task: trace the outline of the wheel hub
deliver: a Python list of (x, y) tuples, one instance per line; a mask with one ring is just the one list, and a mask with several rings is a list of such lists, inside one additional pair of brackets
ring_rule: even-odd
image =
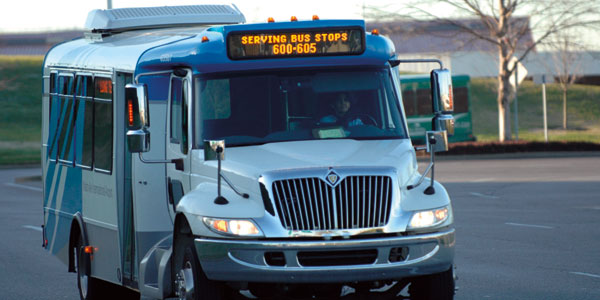
[(194, 290), (195, 292), (193, 273), (191, 264), (188, 260), (177, 275), (175, 282), (176, 292), (178, 299), (183, 300), (194, 300)]

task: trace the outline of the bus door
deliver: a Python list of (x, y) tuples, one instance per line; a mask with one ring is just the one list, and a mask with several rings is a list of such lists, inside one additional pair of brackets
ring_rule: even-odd
[(137, 283), (144, 275), (145, 284), (153, 283), (152, 278), (156, 273), (149, 269), (145, 271), (151, 273), (135, 275), (142, 271), (137, 269), (140, 263), (147, 256), (152, 254), (151, 249), (163, 239), (172, 234), (173, 222), (169, 213), (166, 185), (166, 167), (171, 164), (164, 163), (166, 155), (165, 141), (161, 138), (166, 135), (166, 125), (169, 79), (169, 73), (138, 76), (137, 82), (146, 85), (149, 104), (149, 127), (147, 128), (151, 135), (149, 152), (143, 153), (144, 160), (155, 161), (155, 163), (149, 163), (141, 161), (138, 153), (127, 152), (131, 159), (131, 182), (133, 197), (133, 236), (132, 247), (127, 250), (132, 250), (130, 270), (132, 278)]
[[(125, 149), (116, 158), (118, 162), (122, 159), (122, 163), (116, 164), (123, 167), (122, 172), (116, 172), (120, 175), (119, 182), (123, 182), (122, 195), (119, 200), (118, 206), (119, 224), (119, 233), (121, 257), (121, 282), (127, 286), (135, 286), (137, 279), (135, 241), (135, 234), (133, 214), (133, 196), (132, 173), (132, 157), (126, 141), (126, 136), (124, 133), (118, 140), (124, 144), (117, 145), (117, 149)], [(132, 75), (127, 73), (117, 73), (117, 89), (124, 100), (124, 91), (125, 85), (132, 82)], [(125, 113), (127, 110), (126, 101), (117, 101), (122, 107), (122, 109), (117, 109), (117, 116), (125, 125), (128, 117)], [(125, 133), (126, 130), (120, 130), (119, 132)]]
[[(167, 160), (177, 159), (181, 162), (167, 164), (167, 181), (168, 197), (171, 215), (174, 220), (175, 213), (175, 207), (186, 192), (190, 191), (190, 161), (189, 157), (190, 145), (189, 127), (190, 101), (192, 94), (192, 84), (191, 70), (187, 70), (186, 76), (177, 76), (173, 74), (170, 81), (170, 94), (168, 106), (167, 137), (166, 135), (167, 151)], [(175, 72), (181, 74), (185, 72)]]

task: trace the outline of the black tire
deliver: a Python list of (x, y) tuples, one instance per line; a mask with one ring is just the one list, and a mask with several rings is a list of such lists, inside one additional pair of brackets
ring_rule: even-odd
[(78, 237), (73, 250), (75, 255), (75, 264), (77, 276), (77, 286), (79, 291), (80, 299), (83, 300), (88, 300), (101, 299), (100, 290), (100, 284), (99, 280), (88, 275), (85, 273), (89, 274), (90, 262), (86, 257), (87, 257), (84, 253), (84, 249), (82, 239), (81, 237)]
[(224, 283), (209, 280), (204, 273), (201, 267), (191, 238), (180, 236), (176, 242), (176, 249), (174, 275), (174, 290), (176, 291), (178, 299), (193, 300), (226, 300), (226, 287)]
[(455, 287), (452, 267), (449, 270), (444, 272), (420, 277), (413, 279), (409, 287), (410, 300), (453, 300)]
[(75, 255), (75, 262), (77, 277), (77, 284), (81, 300), (115, 299), (126, 299), (131, 300), (140, 299), (140, 294), (127, 288), (108, 282), (86, 275), (87, 268), (90, 268), (90, 261), (85, 257), (87, 257), (84, 253), (82, 238), (79, 237), (73, 250)]

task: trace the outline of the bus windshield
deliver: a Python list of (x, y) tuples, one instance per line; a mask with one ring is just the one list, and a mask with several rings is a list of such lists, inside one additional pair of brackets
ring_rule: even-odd
[(275, 142), (323, 139), (338, 139), (343, 138), (361, 140), (388, 139), (403, 139), (408, 137), (400, 109), (398, 97), (393, 87), (389, 69), (355, 69), (349, 70), (337, 70), (283, 71), (279, 72), (231, 74), (223, 76), (200, 76), (195, 79), (195, 142), (200, 143), (205, 140), (225, 140), (228, 146), (254, 145)]

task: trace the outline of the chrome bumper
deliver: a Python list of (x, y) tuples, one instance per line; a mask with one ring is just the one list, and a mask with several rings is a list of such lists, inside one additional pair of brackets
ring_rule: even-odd
[[(223, 240), (195, 238), (196, 250), (202, 267), (208, 279), (226, 281), (298, 283), (367, 281), (404, 278), (430, 274), (446, 271), (451, 267), (454, 257), (455, 229), (451, 229), (441, 232), (411, 236), (355, 240), (303, 241), (283, 240), (279, 241), (233, 240)], [(342, 251), (373, 250), (377, 252), (375, 262), (368, 264), (324, 266), (304, 266), (299, 262), (298, 253), (304, 251)], [(285, 266), (270, 266), (265, 259), (265, 252), (281, 252), (285, 258)], [(403, 261), (389, 262), (391, 248), (408, 248), (408, 255)]]

